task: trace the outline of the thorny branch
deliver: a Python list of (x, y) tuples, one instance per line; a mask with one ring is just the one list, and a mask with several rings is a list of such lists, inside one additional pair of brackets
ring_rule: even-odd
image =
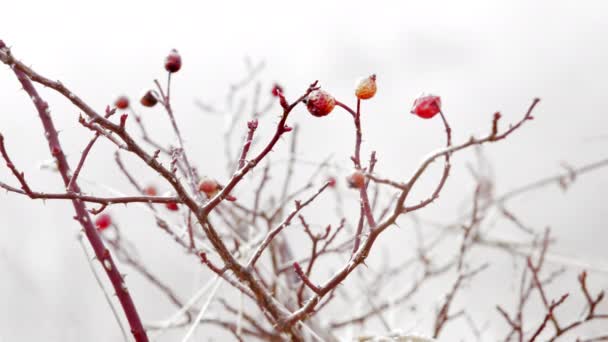
[[(354, 110), (337, 99), (334, 104), (353, 117), (355, 139), (352, 160), (355, 169), (365, 175), (365, 183), (358, 191), (359, 217), (344, 216), (341, 192), (336, 188), (335, 173), (327, 160), (313, 164), (315, 169), (308, 181), (297, 185), (300, 161), (296, 145), (303, 127), (287, 122), (297, 107), (307, 102), (310, 94), (320, 88), (315, 80), (294, 102), (289, 102), (281, 89), (273, 92), (268, 105), (259, 107), (261, 84), (255, 83), (252, 111), (238, 159), (232, 157), (230, 139), (244, 121), (238, 121), (247, 103), (235, 94), (253, 82), (264, 64), (251, 68), (243, 80), (234, 84), (227, 97), (227, 109), (232, 115), (229, 128), (224, 135), (226, 158), (232, 172), (217, 192), (201, 196), (197, 184), (200, 179), (187, 152), (170, 100), (171, 72), (165, 88), (156, 80), (157, 98), (167, 113), (178, 144), (177, 148), (167, 148), (150, 136), (144, 125), (143, 118), (130, 109), (146, 146), (142, 146), (130, 133), (126, 112), (114, 124), (112, 116), (117, 109), (107, 107), (103, 116), (60, 82), (48, 79), (16, 59), (0, 40), (0, 60), (11, 68), (36, 106), (49, 139), (49, 147), (66, 186), (66, 193), (47, 193), (33, 190), (6, 151), (4, 135), (0, 134), (0, 153), (19, 184), (19, 188), (0, 182), (0, 186), (9, 192), (45, 200), (71, 200), (85, 233), (114, 288), (137, 341), (147, 341), (146, 333), (123, 279), (87, 213), (86, 203), (100, 204), (100, 208), (87, 210), (96, 214), (113, 204), (144, 203), (152, 212), (159, 227), (168, 232), (187, 254), (197, 258), (210, 272), (228, 283), (254, 305), (234, 304), (211, 294), (202, 310), (196, 309), (192, 300), (185, 302), (130, 251), (130, 245), (114, 225), (116, 237), (103, 236), (122, 262), (132, 267), (166, 295), (177, 308), (176, 317), (186, 317), (186, 321), (171, 320), (158, 326), (146, 324), (149, 329), (189, 328), (188, 338), (197, 325), (205, 323), (222, 327), (238, 340), (248, 338), (301, 341), (311, 339), (337, 340), (336, 332), (345, 327), (367, 324), (377, 318), (393, 337), (401, 335), (390, 331), (393, 327), (384, 313), (413, 300), (431, 280), (454, 276), (433, 317), (434, 324), (429, 334), (438, 338), (454, 318), (463, 317), (475, 327), (467, 308), (458, 308), (457, 296), (488, 264), (472, 265), (470, 254), (473, 249), (484, 246), (519, 257), (524, 249), (539, 249), (536, 263), (530, 255), (523, 273), (517, 313), (512, 316), (502, 306), (497, 309), (512, 330), (506, 338), (533, 341), (547, 335), (551, 341), (591, 321), (605, 320), (608, 315), (597, 313), (605, 292), (593, 293), (589, 288), (585, 271), (578, 278), (586, 309), (584, 317), (567, 323), (558, 318), (559, 306), (574, 295), (568, 293), (552, 299), (544, 288), (559, 274), (553, 273), (544, 279), (540, 275), (550, 241), (547, 233), (540, 241), (517, 243), (496, 238), (483, 229), (493, 205), (500, 206), (499, 215), (535, 238), (537, 234), (503, 204), (513, 196), (557, 182), (568, 186), (577, 175), (608, 165), (605, 159), (578, 169), (570, 168), (568, 174), (541, 180), (493, 198), (492, 181), (478, 172), (471, 210), (461, 221), (440, 227), (437, 236), (427, 242), (420, 236), (412, 257), (396, 267), (389, 267), (377, 272), (370, 267), (366, 272), (375, 272), (374, 284), (362, 284), (356, 300), (366, 303), (371, 309), (323, 324), (317, 318), (319, 311), (336, 303), (343, 289), (340, 285), (367, 260), (379, 236), (403, 216), (427, 207), (439, 197), (450, 175), (453, 155), (460, 151), (505, 139), (530, 120), (539, 100), (535, 98), (522, 118), (501, 131), (501, 113), (494, 113), (488, 135), (453, 144), (451, 128), (443, 111), (438, 111), (446, 134), (445, 146), (427, 156), (408, 179), (395, 179), (379, 176), (377, 152), (373, 151), (367, 164), (362, 161), (364, 115), (359, 97)], [(86, 194), (78, 186), (78, 175), (91, 155), (91, 149), (99, 138), (107, 139), (118, 149), (135, 156), (165, 181), (174, 196), (148, 195), (116, 151), (116, 164), (140, 195), (133, 196), (104, 197)], [(60, 94), (84, 114), (78, 122), (95, 133), (80, 156), (75, 172), (71, 174), (45, 102), (38, 96), (31, 82), (38, 83)], [(326, 203), (320, 194), (329, 188), (336, 193), (340, 222), (334, 227), (326, 222), (314, 225), (301, 212), (313, 202)], [(278, 195), (266, 190), (275, 170), (268, 157), (288, 133), (291, 139), (286, 171)], [(433, 190), (419, 203), (409, 203), (410, 194), (432, 163), (440, 158), (446, 162)], [(247, 188), (252, 170), (264, 160), (265, 166), (253, 190), (252, 203), (225, 201), (237, 187)], [(411, 268), (421, 268), (422, 274), (413, 278), (412, 284), (387, 300), (382, 295), (394, 278)], [(523, 310), (534, 292), (538, 293), (546, 312), (539, 324), (528, 326), (532, 320), (523, 320)], [(281, 111), (270, 139), (265, 139), (256, 131), (274, 102), (279, 102)], [(154, 204), (177, 204), (184, 221), (181, 231), (162, 217)], [(434, 259), (435, 251), (451, 241), (446, 236), (455, 231), (463, 234), (459, 243), (451, 248), (457, 253), (444, 263)], [(303, 256), (291, 240), (292, 230), (285, 229), (297, 218), (310, 245)], [(202, 316), (213, 301), (221, 303), (225, 311), (236, 318), (236, 324), (221, 317)], [(322, 282), (318, 281), (332, 256), (346, 256), (347, 260)], [(317, 175), (328, 172), (333, 180), (318, 186)], [(199, 105), (209, 111), (216, 111), (200, 101)], [(481, 331), (475, 330), (475, 336), (480, 339)], [(293, 201), (307, 195), (305, 201)], [(185, 176), (185, 186), (179, 175)], [(600, 336), (585, 341), (600, 340)]]

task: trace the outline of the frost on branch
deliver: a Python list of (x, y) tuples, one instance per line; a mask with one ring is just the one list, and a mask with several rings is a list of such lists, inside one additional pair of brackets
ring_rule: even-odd
[[(208, 165), (183, 144), (197, 137), (183, 137), (179, 124), (183, 115), (193, 115), (190, 110), (172, 107), (171, 76), (182, 69), (182, 57), (173, 49), (164, 61), (166, 84), (155, 79), (142, 96), (126, 95), (108, 101), (114, 104), (101, 113), (61, 83), (47, 78), (20, 61), (0, 42), (0, 61), (9, 66), (26, 91), (42, 121), (49, 149), (67, 190), (63, 193), (49, 193), (34, 186), (9, 156), (10, 141), (0, 134), (0, 152), (17, 185), (0, 184), (7, 192), (35, 199), (73, 201), (77, 218), (119, 301), (118, 322), (125, 318), (136, 341), (148, 341), (148, 336), (179, 328), (187, 340), (200, 325), (212, 325), (243, 341), (318, 340), (335, 341), (353, 337), (361, 341), (434, 341), (467, 329), (462, 338), (484, 339), (487, 319), (504, 323), (506, 339), (531, 340), (575, 335), (591, 323), (606, 320), (602, 291), (590, 286), (588, 273), (580, 272), (578, 293), (585, 310), (582, 318), (570, 320), (560, 318), (560, 305), (574, 297), (574, 291), (554, 297), (546, 290), (557, 275), (544, 273), (553, 239), (507, 207), (509, 199), (563, 181), (607, 165), (604, 160), (579, 167), (569, 167), (566, 174), (557, 174), (499, 195), (481, 146), (505, 140), (529, 122), (539, 101), (535, 98), (519, 119), (509, 123), (497, 112), (482, 130), (486, 133), (463, 141), (453, 141), (449, 119), (457, 116), (441, 104), (440, 96), (426, 95), (414, 100), (413, 108), (397, 108), (403, 115), (404, 125), (421, 125), (424, 118), (437, 125), (437, 147), (416, 168), (398, 173), (407, 177), (393, 178), (384, 176), (382, 151), (362, 152), (375, 144), (363, 136), (367, 113), (372, 111), (381, 79), (372, 74), (359, 80), (346, 99), (335, 98), (316, 80), (303, 90), (275, 85), (264, 91), (260, 76), (264, 64), (251, 65), (243, 78), (232, 84), (223, 102), (226, 107), (215, 107), (202, 100), (195, 102), (205, 115), (222, 115), (226, 123), (222, 146), (204, 146), (225, 151), (224, 174), (209, 174)], [(144, 240), (126, 238), (119, 218), (105, 211), (118, 204), (126, 205), (138, 215), (150, 215), (158, 229), (150, 232), (166, 236), (166, 248), (178, 248), (213, 278), (192, 293), (180, 293), (139, 256), (138, 250), (148, 248)], [(523, 265), (523, 288), (514, 310), (503, 297), (497, 311), (478, 316), (463, 303), (464, 293), (473, 290), (478, 276), (492, 268), (492, 259), (476, 257), (483, 250), (513, 258), (514, 264)], [(341, 158), (304, 161), (299, 158), (306, 146), (300, 143), (300, 132), (309, 128), (297, 123), (297, 115), (306, 111), (320, 120), (331, 113), (343, 116), (352, 123), (338, 129), (352, 134), (352, 152)], [(61, 144), (48, 106), (35, 89), (44, 86), (66, 98), (83, 117), (75, 119), (92, 135), (79, 156), (73, 174)], [(452, 223), (426, 219), (424, 209), (440, 199), (453, 167), (461, 167), (456, 158), (462, 150), (475, 150), (478, 164), (469, 168), (475, 186), (461, 194), (467, 209)], [(112, 198), (80, 189), (79, 173), (87, 161), (109, 151), (91, 150), (100, 138), (113, 146), (116, 166), (131, 186)], [(139, 288), (126, 289), (123, 267), (138, 273), (175, 306), (161, 322), (144, 322), (131, 295)], [(409, 244), (398, 257), (388, 257), (379, 265), (371, 260), (382, 254), (381, 234), (396, 228)], [(146, 128), (147, 110), (159, 103), (175, 141), (162, 141)], [(539, 295), (544, 315), (523, 321), (521, 317), (531, 295)], [(430, 190), (420, 196), (420, 181), (435, 161), (442, 166)], [(504, 240), (488, 227), (498, 222), (523, 234), (520, 241)], [(123, 157), (127, 155), (149, 169), (157, 179), (143, 179)], [(336, 208), (334, 217), (318, 208)], [(351, 165), (336, 165), (335, 160), (351, 160)], [(278, 147), (286, 144), (287, 154), (281, 156)], [(195, 304), (208, 293), (204, 306)], [(230, 291), (218, 291), (223, 282)], [(338, 170), (351, 170), (347, 176)], [(89, 214), (99, 215), (91, 222)]]

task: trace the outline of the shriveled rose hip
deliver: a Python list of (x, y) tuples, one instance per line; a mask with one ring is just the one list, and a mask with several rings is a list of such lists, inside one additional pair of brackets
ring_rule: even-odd
[(220, 189), (219, 185), (215, 180), (209, 179), (203, 179), (199, 184), (199, 191), (205, 193), (208, 198), (210, 198), (216, 195)]
[(106, 214), (101, 214), (103, 215), (98, 216), (95, 221), (95, 225), (99, 231), (102, 231), (106, 229), (112, 224), (112, 220), (110, 215)]
[(347, 177), (347, 181), (350, 187), (353, 188), (360, 189), (364, 187), (365, 183), (365, 175), (360, 171), (354, 171), (351, 175)]
[(411, 113), (425, 119), (429, 119), (433, 117), (441, 111), (441, 100), (439, 96), (431, 95), (425, 95), (416, 99), (412, 108)]
[(181, 57), (177, 51), (177, 50), (173, 49), (166, 58), (165, 61), (165, 68), (168, 72), (173, 73), (174, 73), (180, 70), (182, 65), (182, 61)]
[(372, 98), (375, 94), (377, 90), (376, 81), (376, 76), (374, 73), (373, 75), (361, 79), (356, 83), (355, 94), (358, 99), (364, 100)]
[(333, 96), (323, 90), (318, 89), (312, 92), (308, 95), (306, 104), (308, 110), (313, 116), (320, 117), (328, 115), (335, 107), (335, 100)]
[(128, 108), (129, 106), (129, 99), (125, 96), (120, 96), (116, 99), (115, 103), (115, 107), (123, 110)]
[(146, 107), (151, 107), (155, 106), (158, 102), (158, 100), (154, 94), (152, 90), (147, 90), (141, 98), (140, 101), (141, 104)]
[(335, 178), (336, 177), (329, 177), (327, 180), (328, 184), (329, 182), (328, 186), (331, 188), (334, 188), (336, 186), (337, 182)]

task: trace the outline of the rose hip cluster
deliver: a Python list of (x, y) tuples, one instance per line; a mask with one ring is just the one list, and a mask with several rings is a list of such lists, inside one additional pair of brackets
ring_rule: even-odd
[[(316, 117), (324, 117), (330, 114), (337, 104), (336, 99), (329, 93), (321, 88), (311, 92), (304, 101), (310, 114)], [(424, 119), (432, 118), (441, 112), (441, 100), (439, 96), (423, 94), (416, 99), (410, 112)], [(361, 78), (356, 82), (354, 93), (358, 101), (372, 99), (377, 91), (376, 74), (366, 77)], [(216, 181), (212, 179), (203, 179), (199, 184), (199, 191), (205, 194), (209, 200), (222, 190), (222, 186)], [(174, 48), (166, 57), (164, 65), (166, 71), (170, 74), (178, 72), (182, 65), (182, 58)], [(366, 180), (365, 173), (361, 170), (354, 170), (346, 179), (348, 186), (354, 189), (361, 189), (365, 186)], [(154, 107), (159, 101), (158, 95), (152, 90), (146, 90), (140, 99), (140, 105), (147, 107)], [(130, 102), (126, 96), (119, 96), (115, 102), (115, 107), (122, 110), (129, 108)], [(272, 95), (284, 101), (283, 88), (275, 82), (271, 90)], [(100, 217), (101, 222), (99, 228), (104, 229), (110, 225), (110, 216)], [(170, 202), (165, 204), (167, 209), (173, 211), (179, 210), (178, 203)], [(156, 192), (155, 187), (148, 187), (145, 191), (146, 195), (155, 196)], [(333, 176), (328, 181), (331, 188), (336, 187), (336, 180)], [(226, 195), (225, 199), (231, 201), (237, 200), (232, 195)], [(284, 131), (290, 131), (290, 127)], [(282, 107), (286, 105), (281, 103)]]
[[(324, 90), (319, 89), (310, 93), (306, 100), (307, 108), (310, 114), (316, 117), (324, 117), (331, 113), (336, 105), (336, 101), (334, 97)], [(411, 113), (421, 118), (426, 119), (432, 118), (441, 112), (441, 100), (439, 96), (430, 95), (422, 95), (414, 101)], [(359, 101), (371, 99), (377, 93), (376, 74), (359, 79), (355, 85), (355, 95)], [(360, 170), (356, 170), (348, 176), (346, 180), (349, 187), (356, 189), (362, 189), (365, 185), (365, 174)], [(335, 179), (332, 178), (331, 187), (335, 187)], [(274, 94), (278, 86), (272, 89)]]
[[(165, 59), (164, 63), (164, 67), (166, 71), (170, 74), (176, 73), (181, 69), (182, 65), (182, 60), (181, 56), (176, 49), (172, 49)], [(158, 96), (155, 91), (151, 90), (145, 90), (139, 100), (140, 104), (145, 107), (154, 107), (159, 101)], [(115, 101), (114, 104), (117, 109), (125, 110), (125, 109), (129, 108), (130, 104), (129, 98), (123, 95), (118, 97)]]
[[(182, 66), (182, 60), (180, 54), (174, 49), (166, 56), (164, 63), (164, 68), (170, 75), (179, 71)], [(205, 179), (199, 183), (199, 191), (206, 194), (209, 199), (216, 195), (222, 188), (215, 180)], [(153, 90), (145, 90), (139, 101), (142, 106), (147, 107), (154, 107), (159, 101), (159, 95)], [(103, 214), (98, 217), (95, 222), (98, 229), (102, 231), (108, 228), (112, 224), (112, 220), (110, 214)], [(117, 109), (124, 110), (129, 109), (130, 103), (128, 96), (121, 95), (115, 100), (114, 104)], [(148, 196), (155, 196), (158, 194), (157, 190), (154, 186), (150, 185), (143, 190), (144, 194)], [(179, 206), (177, 202), (168, 202), (163, 205), (168, 211), (179, 211)], [(229, 201), (236, 201), (235, 197), (230, 195), (226, 195), (225, 199)], [(278, 94), (283, 90), (278, 88), (272, 92)]]
[[(335, 98), (327, 92), (321, 89), (319, 89), (310, 93), (306, 100), (307, 109), (314, 117), (322, 117), (327, 115), (332, 112), (336, 104)], [(414, 101), (411, 113), (425, 119), (429, 119), (441, 112), (441, 101), (439, 96), (430, 95), (422, 95)], [(366, 100), (371, 99), (377, 92), (376, 74), (359, 79), (355, 86), (355, 95), (358, 100)], [(276, 85), (273, 89), (273, 95), (278, 89), (283, 90)]]

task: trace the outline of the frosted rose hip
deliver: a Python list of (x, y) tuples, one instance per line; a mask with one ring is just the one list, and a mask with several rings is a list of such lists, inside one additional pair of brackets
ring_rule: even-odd
[(358, 99), (364, 100), (372, 98), (375, 94), (377, 90), (376, 81), (376, 74), (361, 79), (356, 83), (355, 94)]
[(174, 48), (166, 58), (165, 61), (165, 68), (168, 72), (173, 73), (174, 73), (180, 70), (182, 65), (182, 61), (181, 57), (177, 51)]
[(322, 90), (315, 90), (308, 95), (306, 104), (309, 112), (314, 116), (319, 117), (325, 116), (329, 114), (333, 110), (335, 106), (335, 100), (333, 96), (326, 92)]
[(426, 95), (420, 97), (415, 100), (411, 113), (416, 115), (422, 118), (429, 119), (433, 117), (441, 111), (441, 100), (439, 96), (431, 95)]

